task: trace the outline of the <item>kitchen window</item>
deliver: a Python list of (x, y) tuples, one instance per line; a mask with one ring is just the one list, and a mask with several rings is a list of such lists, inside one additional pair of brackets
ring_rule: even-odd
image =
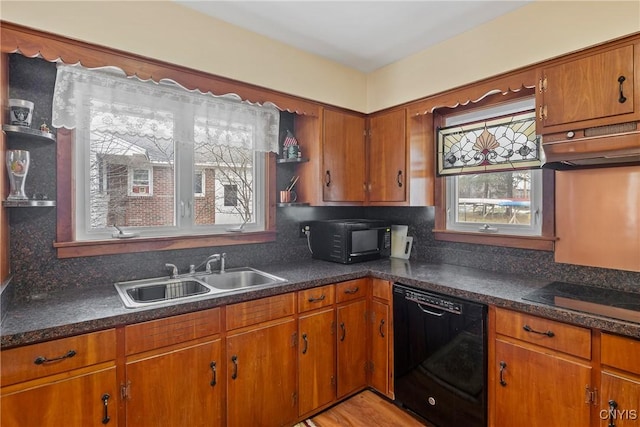
[[(115, 68), (90, 70), (77, 66), (59, 65), (54, 96), (53, 126), (75, 129), (74, 153), (75, 191), (75, 239), (92, 241), (112, 238), (114, 224), (143, 237), (192, 236), (225, 234), (230, 226), (244, 224), (243, 229), (248, 232), (265, 230), (266, 201), (269, 190), (265, 158), (267, 152), (278, 150), (279, 111), (273, 106), (260, 106), (240, 101), (236, 96), (219, 97), (194, 91), (188, 91), (172, 82), (144, 82), (134, 77), (126, 77)], [(229, 209), (225, 190), (218, 177), (235, 177), (237, 203), (233, 209)], [(206, 192), (207, 173), (216, 188)]]
[[(436, 230), (436, 239), (490, 244), (491, 240), (500, 239), (500, 245), (519, 237), (539, 239), (543, 234), (544, 181), (541, 166), (543, 161), (540, 140), (535, 131), (534, 98), (521, 98), (508, 102), (442, 115), (437, 135), (437, 164), (439, 180), (443, 188), (442, 205), (440, 224), (445, 227)], [(469, 240), (465, 235), (473, 236)]]

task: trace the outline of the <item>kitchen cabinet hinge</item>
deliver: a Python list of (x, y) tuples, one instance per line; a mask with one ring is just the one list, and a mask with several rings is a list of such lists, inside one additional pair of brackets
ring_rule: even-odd
[(538, 88), (540, 93), (545, 92), (547, 89), (547, 83), (548, 85), (547, 77), (545, 76), (539, 80), (539, 83)]
[(121, 385), (121, 396), (122, 400), (125, 400), (129, 398), (131, 381), (127, 381), (126, 383)]
[(586, 385), (585, 390), (585, 404), (590, 404), (597, 405), (598, 403), (597, 388), (594, 388), (592, 391), (589, 386), (590, 385)]

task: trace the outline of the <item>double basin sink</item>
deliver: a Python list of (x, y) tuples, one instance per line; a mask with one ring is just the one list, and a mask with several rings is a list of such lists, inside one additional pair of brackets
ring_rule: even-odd
[(197, 273), (171, 278), (155, 278), (114, 283), (121, 299), (127, 308), (138, 308), (156, 304), (171, 303), (181, 301), (190, 301), (212, 295), (248, 289), (260, 288), (286, 282), (285, 279), (248, 267), (228, 269), (223, 273)]

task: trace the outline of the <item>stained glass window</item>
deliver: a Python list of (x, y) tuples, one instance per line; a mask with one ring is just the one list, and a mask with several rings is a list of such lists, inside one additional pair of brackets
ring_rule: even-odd
[(459, 125), (438, 129), (438, 175), (446, 175), (536, 168), (541, 166), (541, 152), (540, 141), (535, 131), (536, 118), (534, 111), (528, 111), (511, 116), (463, 125)]

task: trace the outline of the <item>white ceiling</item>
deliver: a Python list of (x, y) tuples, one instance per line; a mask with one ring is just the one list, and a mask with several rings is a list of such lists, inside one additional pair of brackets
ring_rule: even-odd
[(437, 1), (433, 0), (411, 1), (204, 1), (174, 0), (188, 7), (216, 18), (300, 49), (329, 59), (364, 72), (369, 72), (413, 54), (518, 8), (534, 0), (459, 0)]

